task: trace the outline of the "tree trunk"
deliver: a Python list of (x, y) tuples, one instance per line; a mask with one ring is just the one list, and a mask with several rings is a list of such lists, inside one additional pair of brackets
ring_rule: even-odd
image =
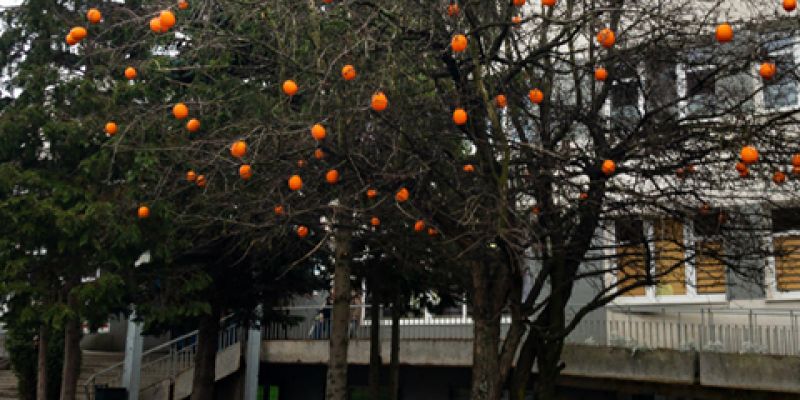
[[(62, 370), (62, 378), (60, 400), (75, 400), (79, 375), (81, 367), (81, 352), (80, 348), (81, 332), (81, 319), (76, 315), (66, 322), (64, 332), (64, 356)], [(73, 300), (74, 296), (70, 295), (70, 307), (74, 310), (73, 304), (78, 302)]]
[(474, 325), (473, 358), (472, 374), (471, 400), (499, 400), (502, 392), (502, 383), (499, 379), (498, 353), (500, 328), (499, 319), (488, 319), (474, 316)]
[(370, 347), (369, 384), (369, 389), (370, 399), (375, 400), (380, 400), (380, 371), (382, 366), (381, 353), (380, 324), (381, 313), (379, 303), (374, 295), (372, 297), (372, 303), (370, 307)]
[(495, 302), (493, 297), (501, 294), (491, 292), (486, 265), (480, 262), (473, 262), (472, 268), (473, 288), (473, 314), (474, 326), (473, 355), (471, 391), (471, 400), (499, 400), (502, 392), (502, 383), (500, 376), (498, 357), (500, 334), (500, 312), (496, 310)]
[(532, 374), (532, 370), (533, 364), (536, 360), (536, 351), (540, 338), (532, 328), (526, 337), (520, 352), (514, 372), (510, 384), (511, 400), (524, 400), (527, 390), (528, 383)]
[(215, 370), (219, 336), (220, 324), (220, 318), (219, 313), (212, 307), (212, 313), (201, 318), (198, 331), (193, 382), (191, 400), (214, 400)]
[(558, 394), (556, 382), (562, 368), (560, 364), (560, 358), (563, 342), (559, 341), (555, 343), (543, 343), (539, 350), (539, 354), (537, 363), (538, 371), (535, 386), (536, 400), (558, 400)]
[(44, 322), (40, 326), (38, 338), (38, 348), (37, 371), (36, 400), (47, 400), (47, 350), (49, 335), (48, 327)]
[(348, 396), (347, 384), (348, 368), (347, 356), (349, 341), (349, 329), (351, 294), (350, 275), (350, 242), (352, 234), (348, 227), (338, 227), (335, 238), (335, 254), (333, 308), (332, 312), (331, 331), (329, 346), (329, 361), (326, 386), (326, 400), (347, 400)]
[(400, 336), (400, 319), (403, 308), (400, 304), (402, 300), (399, 296), (392, 308), (391, 342), (390, 349), (389, 384), (389, 392), (390, 400), (399, 400), (400, 371), (399, 358)]

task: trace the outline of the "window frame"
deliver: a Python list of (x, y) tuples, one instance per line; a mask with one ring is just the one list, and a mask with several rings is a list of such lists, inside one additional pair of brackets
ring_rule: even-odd
[[(632, 296), (618, 295), (611, 304), (624, 306), (635, 305), (699, 304), (723, 303), (727, 301), (727, 293), (715, 294), (698, 294), (696, 290), (696, 275), (694, 255), (695, 251), (695, 244), (694, 225), (692, 221), (682, 221), (683, 228), (685, 277), (686, 293), (679, 295), (657, 295), (657, 285), (645, 285), (645, 296)], [(607, 273), (606, 280), (609, 285), (616, 285), (619, 268), (616, 252), (618, 244), (616, 237), (616, 222), (611, 221), (604, 230), (606, 244), (606, 269)], [(643, 217), (644, 236), (647, 241), (650, 253), (654, 255), (647, 267), (651, 274), (656, 274), (656, 251), (654, 247), (654, 218)]]
[(636, 97), (637, 101), (636, 107), (640, 118), (645, 115), (646, 101), (644, 94), (644, 89), (647, 85), (646, 66), (642, 63), (637, 63), (634, 70), (635, 74), (631, 77), (626, 77), (614, 79), (610, 82), (605, 84), (609, 85), (608, 94), (604, 102), (602, 114), (606, 117), (609, 129), (615, 129), (614, 124), (614, 109), (613, 102), (615, 86), (622, 84), (634, 83), (637, 89)]
[[(760, 76), (759, 71), (761, 63), (758, 62), (753, 64), (753, 75), (757, 81), (754, 99), (756, 109), (760, 114), (782, 113), (800, 109), (800, 80), (795, 81), (795, 90), (796, 100), (794, 105), (781, 106), (774, 108), (767, 108), (765, 98), (766, 90), (768, 86)], [(773, 56), (793, 55), (794, 66), (800, 66), (800, 39), (796, 35), (785, 39), (792, 42), (784, 48), (773, 50), (765, 50), (767, 60), (771, 60)], [(782, 39), (775, 39), (772, 41), (777, 41)]]
[(779, 290), (778, 283), (777, 267), (775, 253), (774, 238), (779, 237), (793, 235), (800, 236), (800, 228), (779, 232), (774, 232), (772, 228), (773, 226), (773, 220), (772, 216), (775, 210), (781, 208), (800, 208), (800, 205), (790, 204), (775, 204), (767, 207), (770, 218), (770, 232), (765, 239), (768, 252), (766, 259), (764, 282), (765, 296), (765, 301), (793, 301), (800, 300), (800, 290), (786, 291)]

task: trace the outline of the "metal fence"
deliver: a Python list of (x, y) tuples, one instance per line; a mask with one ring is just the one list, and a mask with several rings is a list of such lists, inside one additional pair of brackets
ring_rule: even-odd
[[(663, 349), (711, 351), (733, 353), (751, 353), (800, 356), (800, 313), (790, 310), (735, 310), (727, 309), (667, 310), (644, 310), (609, 308), (588, 314), (567, 338), (568, 343), (646, 349)], [(468, 316), (429, 316), (414, 318), (401, 318), (399, 331), (401, 340), (471, 340), (473, 336), (472, 319)], [(286, 309), (290, 315), (301, 318), (297, 323), (278, 322), (267, 324), (264, 328), (264, 340), (328, 340), (330, 335), (330, 314), (327, 308), (306, 308)], [(352, 310), (348, 329), (352, 340), (369, 340), (372, 321), (367, 318), (369, 306), (362, 306)], [(381, 340), (390, 340), (391, 319), (383, 317), (379, 320)], [(502, 335), (507, 330), (510, 320), (507, 316), (502, 319)], [(574, 315), (571, 309), (568, 315)]]

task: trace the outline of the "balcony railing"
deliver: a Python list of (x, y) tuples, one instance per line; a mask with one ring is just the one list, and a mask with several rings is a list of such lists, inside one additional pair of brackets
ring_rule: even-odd
[[(707, 309), (672, 311), (662, 310), (654, 311), (610, 308), (591, 313), (579, 323), (577, 327), (567, 338), (568, 343), (644, 349), (662, 349), (710, 351), (732, 353), (751, 353), (800, 356), (800, 312), (789, 310), (754, 310)], [(401, 318), (399, 331), (401, 340), (473, 340), (472, 319), (468, 316), (428, 316), (416, 318)], [(322, 316), (329, 315), (326, 308), (299, 307), (286, 309), (287, 314), (301, 318), (299, 323), (269, 323), (264, 328), (264, 340), (327, 340), (330, 336), (330, 320)], [(367, 319), (369, 306), (359, 306), (352, 309), (349, 327), (350, 337), (355, 340), (369, 340), (371, 320)], [(382, 340), (390, 340), (391, 319), (382, 316), (380, 335)], [(507, 330), (510, 320), (507, 316), (502, 318), (502, 335)]]

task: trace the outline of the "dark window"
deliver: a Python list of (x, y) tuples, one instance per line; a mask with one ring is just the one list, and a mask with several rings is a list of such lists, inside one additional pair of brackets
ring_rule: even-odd
[(616, 221), (615, 227), (616, 231), (616, 237), (619, 244), (639, 244), (643, 243), (645, 239), (644, 237), (643, 222), (639, 219), (621, 219)]
[(795, 230), (800, 231), (800, 208), (782, 208), (780, 209), (776, 209), (772, 211), (772, 231), (775, 233), (785, 232)]
[(640, 88), (640, 82), (635, 69), (629, 66), (622, 65), (617, 68), (616, 74), (620, 77), (612, 83), (610, 96), (611, 98), (611, 116), (615, 123), (619, 126), (630, 128), (641, 118), (639, 103), (641, 93)]
[(694, 224), (694, 228), (695, 234), (701, 237), (712, 237), (720, 234), (722, 225), (726, 220), (727, 216), (723, 212), (717, 211), (713, 212), (709, 211), (695, 217)]
[(686, 71), (686, 82), (687, 96), (689, 100), (687, 110), (690, 115), (706, 115), (713, 114), (715, 109), (715, 81), (716, 83), (715, 70), (712, 68), (698, 68)]

